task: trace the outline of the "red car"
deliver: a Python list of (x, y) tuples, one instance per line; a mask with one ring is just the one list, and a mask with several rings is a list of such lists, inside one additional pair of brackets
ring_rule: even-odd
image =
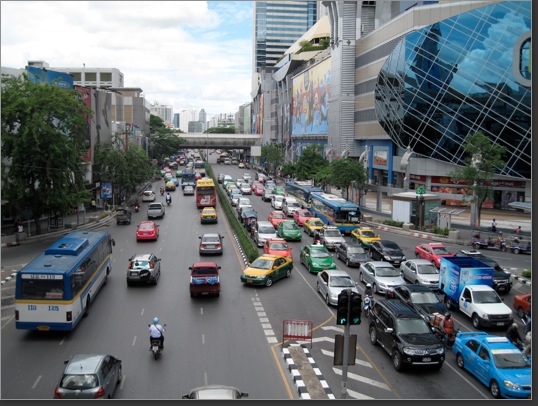
[(285, 220), (287, 220), (287, 218), (286, 214), (282, 211), (277, 210), (279, 211), (273, 211), (269, 214), (268, 219), (268, 220), (275, 228), (276, 229), (279, 223)]
[(293, 219), (296, 223), (298, 226), (302, 227), (305, 221), (309, 218), (314, 217), (314, 215), (307, 209), (300, 209), (302, 210), (295, 211), (293, 214)]
[(260, 196), (263, 194), (264, 187), (261, 183), (257, 183), (255, 186), (255, 189), (253, 191), (255, 195)]
[(439, 269), (440, 267), (440, 261), (442, 257), (450, 257), (455, 256), (441, 243), (427, 243), (415, 246), (415, 253), (416, 257), (430, 261), (433, 264)]
[(531, 306), (531, 295), (530, 293), (528, 294), (518, 294), (514, 296), (513, 304), (513, 308), (517, 311), (518, 317), (523, 318)]
[(136, 235), (136, 241), (148, 240), (152, 240), (156, 241), (159, 236), (159, 226), (152, 221), (143, 221), (137, 226)]
[(263, 248), (265, 254), (269, 254), (291, 258), (292, 258), (292, 249), (284, 239), (280, 238), (269, 238), (264, 244)]

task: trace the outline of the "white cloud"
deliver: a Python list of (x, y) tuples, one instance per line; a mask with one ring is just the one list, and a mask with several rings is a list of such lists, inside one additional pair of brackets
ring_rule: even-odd
[(252, 66), (252, 2), (236, 1), (213, 2), (199, 1), (66, 1), (10, 1), (1, 3), (1, 66), (13, 68), (24, 68), (29, 60), (43, 60), (53, 67), (99, 67), (118, 68), (125, 76), (125, 86), (142, 88), (148, 101), (173, 105), (175, 114), (183, 109), (204, 109), (209, 114), (234, 113), (240, 105), (250, 101)]

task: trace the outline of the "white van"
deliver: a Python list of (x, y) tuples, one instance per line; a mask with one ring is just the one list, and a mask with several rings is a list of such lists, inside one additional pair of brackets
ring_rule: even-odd
[(294, 198), (290, 197), (285, 197), (283, 201), (282, 207), (282, 211), (289, 217), (293, 217), (294, 212), (298, 211), (302, 208), (298, 201)]

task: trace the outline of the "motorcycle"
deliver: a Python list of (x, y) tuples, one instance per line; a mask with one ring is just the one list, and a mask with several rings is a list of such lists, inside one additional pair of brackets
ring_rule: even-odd
[(363, 303), (363, 310), (366, 317), (369, 318), (369, 316), (372, 304), (372, 298), (370, 295), (366, 295), (364, 298)]
[(170, 206), (171, 204), (171, 200), (167, 200), (167, 205)]
[(161, 188), (160, 191), (161, 196), (164, 195), (164, 188)]
[[(161, 342), (160, 339), (156, 338), (151, 338), (151, 345), (150, 352), (151, 350), (155, 360), (156, 360), (160, 357), (162, 350), (160, 347)], [(166, 328), (166, 324), (162, 326)], [(148, 327), (150, 326), (149, 324)]]
[(135, 207), (135, 211), (136, 213), (139, 212), (139, 204), (135, 204), (134, 209)]

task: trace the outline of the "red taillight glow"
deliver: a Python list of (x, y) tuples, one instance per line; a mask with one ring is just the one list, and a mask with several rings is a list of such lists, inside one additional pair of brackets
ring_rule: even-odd
[(152, 263), (150, 263), (150, 269), (154, 269), (154, 264)]
[(54, 399), (62, 399), (61, 393), (60, 392), (58, 388), (56, 388), (54, 394)]
[(94, 399), (97, 399), (104, 396), (105, 395), (105, 391), (103, 387), (100, 387), (96, 393), (94, 397)]

